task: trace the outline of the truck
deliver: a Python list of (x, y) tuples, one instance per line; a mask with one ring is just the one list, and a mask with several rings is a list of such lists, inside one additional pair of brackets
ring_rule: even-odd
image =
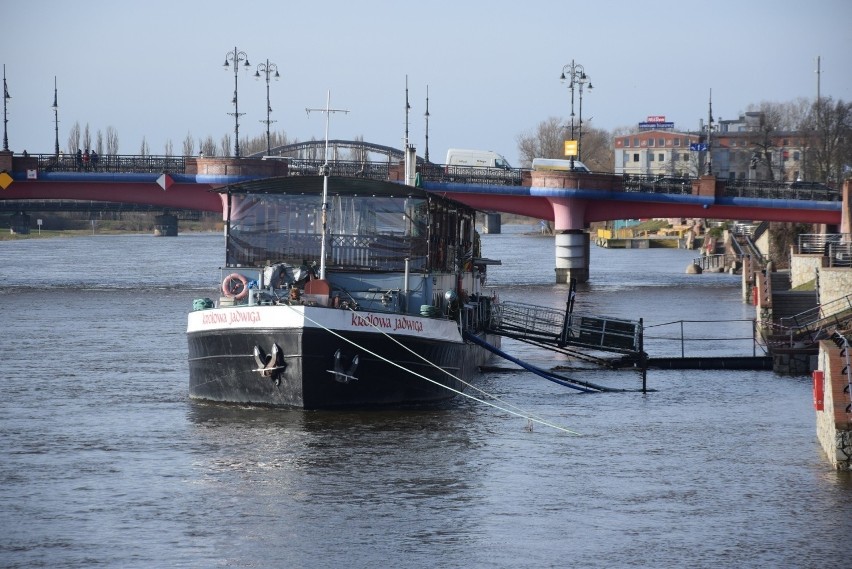
[(488, 150), (477, 150), (452, 148), (447, 151), (446, 166), (458, 166), (511, 169), (511, 165), (508, 162), (505, 157), (496, 152)]
[[(571, 171), (572, 167), (572, 161), (565, 159), (558, 159), (536, 158), (532, 160), (532, 170), (543, 171), (549, 170), (552, 171)], [(590, 169), (581, 162), (577, 160), (573, 160), (573, 171), (590, 173)]]

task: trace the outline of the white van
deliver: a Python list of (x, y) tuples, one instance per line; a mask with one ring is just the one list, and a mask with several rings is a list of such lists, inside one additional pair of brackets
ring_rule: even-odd
[[(543, 171), (549, 170), (554, 171), (571, 171), (571, 160), (565, 159), (558, 159), (536, 158), (532, 160), (532, 170)], [(581, 162), (577, 160), (573, 160), (573, 167), (574, 171), (590, 173), (590, 169)]]
[(507, 160), (501, 155), (492, 151), (479, 150), (459, 149), (452, 148), (447, 151), (446, 165), (452, 166), (486, 167), (493, 168), (512, 169)]

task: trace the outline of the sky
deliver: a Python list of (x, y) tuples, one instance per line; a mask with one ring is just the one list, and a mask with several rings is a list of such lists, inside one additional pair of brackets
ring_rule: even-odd
[[(223, 68), (226, 55), (236, 48), (247, 55), (252, 69), (238, 76), (240, 139), (265, 135), (266, 83), (253, 78), (259, 63), (274, 63), (281, 77), (270, 84), (273, 129), (300, 141), (325, 138), (325, 114), (305, 112), (306, 108), (324, 108), (330, 91), (332, 108), (350, 111), (330, 115), (329, 138), (354, 139), (403, 148), (407, 122), (410, 142), (422, 157), (426, 148), (426, 96), (429, 100), (428, 149), (432, 162), (443, 162), (449, 147), (499, 151), (513, 164), (519, 164), (518, 139), (552, 116), (570, 121), (571, 91), (559, 78), (565, 65), (581, 64), (594, 87), (583, 92), (583, 124), (609, 130), (635, 127), (649, 116), (663, 116), (679, 130), (694, 130), (707, 115), (711, 91), (714, 119), (735, 119), (754, 104), (816, 98), (818, 79), (821, 96), (852, 101), (852, 3), (847, 0), (738, 0), (638, 2), (634, 0), (412, 1), (347, 0), (305, 1), (87, 0), (79, 3), (49, 0), (0, 0), (0, 62), (5, 65), (9, 149), (17, 152), (52, 154), (54, 146), (54, 77), (58, 88), (60, 148), (67, 148), (68, 133), (75, 123), (95, 134), (112, 126), (119, 136), (119, 154), (138, 154), (144, 138), (151, 154), (163, 154), (169, 140), (178, 154), (188, 134), (197, 140), (211, 135), (218, 145), (224, 135), (234, 136), (233, 104), (234, 72)], [(405, 111), (406, 81), (411, 111)], [(579, 94), (575, 91), (575, 115), (579, 115)]]

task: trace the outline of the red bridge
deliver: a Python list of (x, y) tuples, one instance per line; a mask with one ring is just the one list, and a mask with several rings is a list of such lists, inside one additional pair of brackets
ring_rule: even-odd
[[(696, 179), (631, 176), (602, 173), (566, 172), (450, 167), (422, 162), (409, 170), (408, 181), (484, 211), (514, 213), (555, 222), (557, 283), (572, 278), (587, 281), (589, 238), (584, 230), (591, 222), (624, 219), (673, 217), (776, 221), (844, 225), (840, 232), (849, 233), (851, 183), (847, 182), (841, 191), (818, 184), (728, 181), (706, 176)], [(51, 155), (19, 156), (0, 151), (0, 210), (15, 211), (70, 208), (69, 203), (90, 202), (93, 208), (111, 204), (127, 208), (142, 206), (170, 211), (189, 210), (226, 213), (222, 196), (210, 190), (232, 183), (273, 176), (318, 175), (323, 161), (296, 157), (224, 158), (133, 156), (103, 156), (98, 164), (77, 164), (73, 158)], [(406, 168), (397, 155), (388, 154), (386, 161), (331, 161), (330, 175), (351, 175), (406, 182)]]

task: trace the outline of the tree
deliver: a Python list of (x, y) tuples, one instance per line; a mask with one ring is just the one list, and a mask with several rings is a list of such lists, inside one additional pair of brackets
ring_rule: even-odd
[(819, 101), (815, 101), (807, 118), (804, 129), (807, 133), (811, 144), (807, 152), (806, 163), (808, 177), (818, 181), (839, 183), (848, 175), (850, 163), (852, 159), (852, 104), (839, 100), (835, 103), (831, 97), (823, 97)]
[[(564, 142), (567, 138), (566, 126), (559, 117), (551, 117), (539, 123), (535, 130), (517, 137), (518, 147), (522, 168), (530, 168), (533, 158), (546, 158), (565, 159), (564, 148)], [(612, 135), (607, 131), (588, 126), (584, 130), (582, 144), (582, 160), (592, 171), (612, 171), (614, 160), (612, 145)]]
[[(222, 151), (222, 156), (231, 156), (232, 140), (229, 134), (224, 134), (220, 142)], [(204, 153), (207, 154), (207, 152)]]
[(92, 148), (92, 141), (90, 131), (89, 124), (87, 123), (84, 129), (83, 134), (83, 149), (87, 151)]
[(76, 154), (78, 149), (80, 149), (80, 139), (81, 135), (79, 122), (75, 122), (69, 131), (68, 140), (68, 152), (71, 154)]
[[(202, 152), (206, 156), (217, 156), (217, 151), (215, 142), (212, 135), (208, 135), (204, 141), (199, 145), (200, 152)], [(223, 156), (228, 156), (227, 151)], [(230, 140), (229, 136), (227, 140)]]
[(584, 129), (582, 144), (582, 161), (592, 172), (612, 172), (614, 167), (614, 160), (613, 137), (608, 131), (589, 126)]
[(106, 153), (109, 155), (117, 155), (119, 151), (119, 140), (117, 130), (111, 125), (106, 128)]
[(520, 168), (530, 168), (534, 158), (564, 158), (564, 133), (565, 127), (559, 117), (550, 117), (543, 121), (532, 131), (520, 135), (516, 138), (518, 145), (519, 156), (521, 161)]
[(103, 154), (104, 142), (103, 132), (99, 129), (96, 133), (95, 142), (95, 149), (98, 154), (101, 155)]
[(184, 138), (182, 150), (184, 156), (193, 156), (195, 153), (194, 139), (188, 130), (186, 137)]
[(143, 156), (148, 156), (150, 153), (148, 144), (144, 135), (140, 146), (140, 155)]

